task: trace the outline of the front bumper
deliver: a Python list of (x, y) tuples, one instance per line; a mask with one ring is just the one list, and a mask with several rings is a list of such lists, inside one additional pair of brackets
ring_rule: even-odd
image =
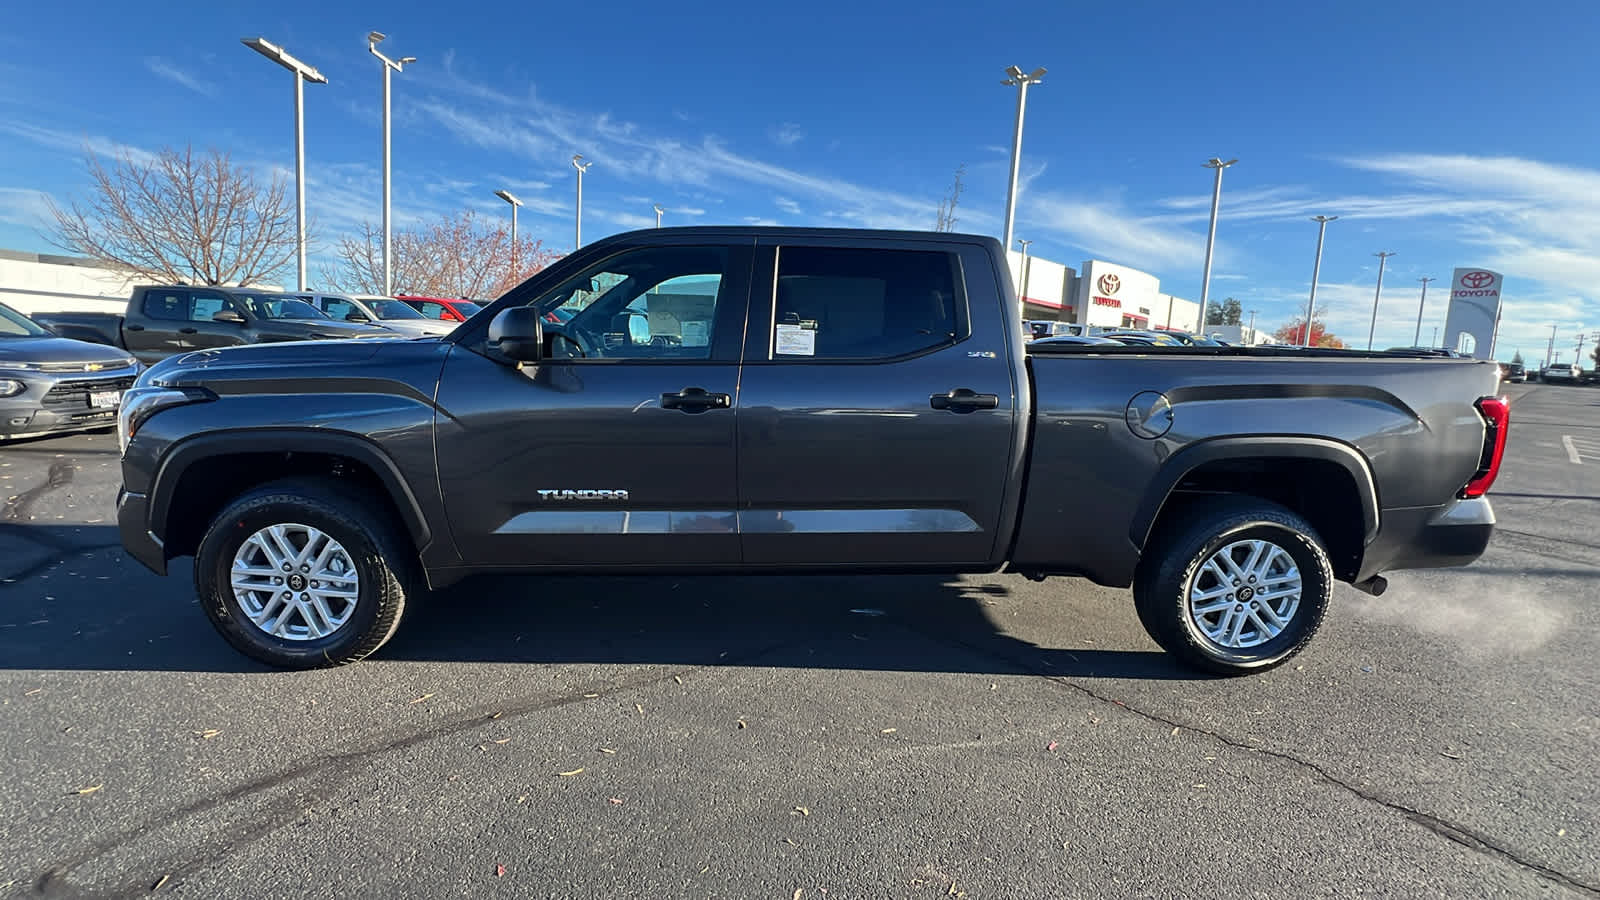
[(117, 501), (117, 519), (120, 539), (126, 553), (158, 575), (167, 575), (167, 560), (162, 542), (148, 529), (148, 495), (119, 490)]
[(1399, 569), (1452, 567), (1468, 565), (1480, 557), (1491, 541), (1496, 519), (1487, 497), (1454, 500), (1444, 506), (1383, 510), (1379, 535), (1366, 549), (1360, 572), (1355, 580), (1360, 581), (1385, 572)]
[(133, 366), (124, 369), (103, 372), (89, 377), (77, 373), (63, 374), (32, 372), (6, 372), (4, 377), (22, 381), (25, 387), (20, 395), (0, 399), (0, 441), (116, 427), (117, 406), (95, 406), (96, 399), (122, 393), (132, 386), (141, 368)]

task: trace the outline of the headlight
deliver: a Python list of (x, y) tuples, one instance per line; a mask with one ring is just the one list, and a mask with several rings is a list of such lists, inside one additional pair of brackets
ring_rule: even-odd
[(129, 444), (142, 424), (157, 412), (170, 407), (216, 399), (214, 395), (202, 389), (192, 388), (187, 389), (137, 386), (124, 393), (118, 415), (117, 429), (120, 451), (125, 454)]
[(0, 398), (12, 397), (22, 393), (26, 388), (26, 384), (20, 380), (12, 379), (0, 379)]

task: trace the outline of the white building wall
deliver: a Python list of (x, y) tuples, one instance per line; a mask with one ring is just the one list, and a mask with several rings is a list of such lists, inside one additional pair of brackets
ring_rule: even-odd
[(0, 250), (0, 301), (25, 314), (60, 311), (95, 311), (122, 312), (136, 280), (116, 272), (93, 265), (90, 261), (69, 257)]

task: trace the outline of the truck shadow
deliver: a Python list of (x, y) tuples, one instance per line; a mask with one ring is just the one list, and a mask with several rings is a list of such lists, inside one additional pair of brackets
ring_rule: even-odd
[(1037, 645), (997, 627), (995, 614), (1011, 605), (1005, 585), (946, 576), (810, 576), (726, 577), (482, 577), (438, 594), (411, 618), (381, 656), (390, 659), (515, 662), (710, 665), (734, 664), (779, 667), (1168, 679), (1195, 678), (1158, 650), (1062, 649)]
[[(1161, 679), (1196, 678), (1156, 649), (1063, 649), (1035, 644), (998, 626), (1018, 605), (1005, 584), (940, 576), (666, 577), (630, 576), (484, 577), (432, 595), (410, 613), (396, 637), (365, 665), (419, 662), (747, 666)], [(30, 532), (49, 557), (0, 580), (0, 670), (272, 672), (230, 648), (213, 630), (193, 597), (188, 560), (176, 560), (169, 578), (154, 577), (123, 555), (109, 526), (57, 530), (11, 526), (7, 533)], [(1088, 642), (1106, 639), (1095, 623), (1103, 612), (1089, 600), (1063, 596), (1059, 615), (1084, 622)]]

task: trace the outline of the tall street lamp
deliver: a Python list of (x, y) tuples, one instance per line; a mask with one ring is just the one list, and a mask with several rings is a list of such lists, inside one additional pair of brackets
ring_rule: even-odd
[(1022, 317), (1026, 319), (1026, 306), (1028, 291), (1029, 267), (1029, 247), (1033, 241), (1018, 238), (1015, 242), (1021, 246), (1021, 298), (1019, 298), (1019, 305)]
[(1323, 250), (1326, 226), (1328, 222), (1336, 220), (1338, 216), (1317, 215), (1310, 219), (1319, 223), (1319, 230), (1313, 276), (1307, 310), (1306, 320), (1302, 337), (1301, 347), (1310, 347), (1310, 335), (1314, 314), (1315, 300), (1320, 273), (1320, 264)]
[(519, 277), (518, 258), (519, 249), (517, 235), (517, 226), (518, 208), (523, 204), (516, 196), (505, 190), (497, 190), (494, 195), (510, 204), (511, 208), (511, 267), (513, 283)]
[(1414, 335), (1413, 346), (1420, 346), (1420, 329), (1422, 322), (1425, 305), (1427, 286), (1429, 282), (1436, 279), (1432, 277), (1422, 277), (1417, 280), (1422, 284), (1421, 297), (1419, 301), (1419, 309), (1415, 333)]
[(1255, 332), (1255, 323), (1258, 310), (1253, 309), (1249, 311), (1250, 319), (1249, 327), (1250, 335), (1249, 341), (1251, 346), (1257, 343)]
[(1006, 69), (1007, 79), (1001, 84), (1017, 87), (1017, 103), (1010, 169), (1009, 186), (1004, 219), (1003, 246), (1008, 248), (1012, 245), (1024, 115), (1027, 90), (1030, 85), (1040, 83), (1047, 70), (1042, 66), (1025, 75), (1019, 67), (1013, 65)]
[(575, 154), (572, 158), (572, 165), (577, 171), (576, 194), (575, 239), (575, 250), (581, 247), (581, 230), (583, 187), (583, 176), (593, 162), (582, 162), (583, 158), (582, 154)]
[(665, 210), (661, 205), (657, 204), (653, 206), (656, 218), (656, 228), (658, 229), (662, 227), (662, 217)]
[(1380, 265), (1375, 292), (1372, 316), (1369, 328), (1369, 337), (1367, 350), (1371, 352), (1375, 330), (1375, 325), (1385, 266), (1387, 258), (1397, 254), (1393, 251), (1381, 251), (1372, 255), (1380, 258)]
[(391, 71), (400, 73), (405, 65), (416, 62), (415, 57), (405, 57), (393, 61), (378, 50), (377, 45), (387, 37), (382, 32), (373, 31), (368, 34), (369, 51), (383, 63), (382, 97), (383, 101), (382, 128), (382, 193), (383, 271), (382, 295), (392, 296), (391, 174), (391, 132), (390, 121)]
[(241, 39), (241, 43), (294, 73), (294, 96), (297, 226), (297, 290), (306, 290), (306, 252), (303, 117), (303, 83), (309, 81), (326, 84), (329, 80), (315, 68), (293, 57), (282, 48), (260, 37)]
[(1202, 165), (1215, 170), (1214, 186), (1207, 243), (1206, 248), (1199, 314), (1200, 330), (1203, 335), (1206, 325), (1206, 318), (1214, 248), (1223, 170), (1237, 162), (1237, 158), (1224, 161), (1216, 156)]

